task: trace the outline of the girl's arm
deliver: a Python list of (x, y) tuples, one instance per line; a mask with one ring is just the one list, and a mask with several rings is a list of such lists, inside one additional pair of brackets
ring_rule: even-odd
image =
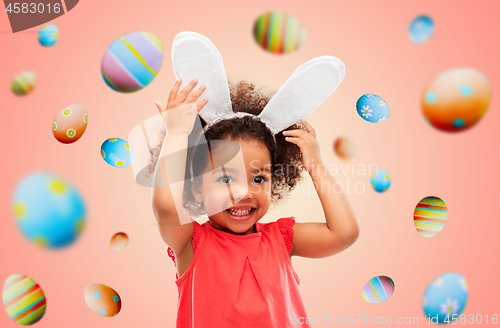
[[(183, 180), (185, 170), (188, 141), (188, 136), (191, 132), (198, 112), (203, 108), (208, 101), (207, 97), (197, 104), (193, 104), (205, 90), (203, 85), (190, 95), (189, 94), (197, 84), (196, 80), (191, 81), (186, 87), (177, 94), (181, 83), (180, 78), (174, 85), (169, 95), (167, 107), (162, 107), (160, 103), (154, 102), (163, 116), (167, 131), (156, 166), (153, 179), (152, 198), (152, 207), (159, 226), (159, 230), (162, 238), (172, 249), (177, 257), (184, 250), (192, 235), (193, 225), (186, 210), (182, 206), (182, 201), (184, 185)], [(166, 161), (169, 155), (176, 153), (176, 163)], [(169, 187), (168, 177), (175, 177), (177, 182)]]
[(305, 127), (307, 131), (301, 130), (292, 130), (284, 131), (283, 134), (287, 136), (286, 140), (299, 146), (302, 153), (302, 161), (305, 169), (310, 174), (323, 207), (326, 223), (295, 223), (294, 228), (294, 236), (292, 240), (293, 249), (291, 255), (313, 258), (319, 258), (333, 255), (347, 248), (357, 240), (359, 233), (359, 229), (353, 209), (347, 198), (343, 192), (339, 193), (334, 188), (336, 181), (326, 168), (321, 159), (319, 147), (314, 130), (310, 124), (303, 120), (301, 122)]

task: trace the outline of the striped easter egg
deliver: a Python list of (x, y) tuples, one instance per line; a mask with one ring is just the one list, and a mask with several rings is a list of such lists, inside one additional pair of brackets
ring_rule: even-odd
[(438, 234), (442, 230), (446, 223), (448, 214), (447, 207), (444, 201), (437, 197), (430, 196), (422, 199), (417, 205), (414, 212), (414, 224), (418, 232), (425, 237), (432, 237)]
[(299, 49), (304, 44), (306, 37), (306, 32), (304, 27), (299, 23), (297, 19), (292, 16), (279, 11), (272, 11), (259, 16), (255, 22), (253, 32), (255, 40), (262, 48), (272, 53), (279, 54), (287, 54)]
[(35, 73), (30, 71), (25, 71), (15, 76), (11, 83), (11, 89), (16, 95), (21, 96), (26, 95), (32, 92), (36, 85), (36, 81), (37, 77)]
[(101, 66), (101, 73), (106, 84), (112, 89), (119, 92), (127, 93), (134, 92), (143, 88), (149, 84), (157, 75), (161, 66), (163, 57), (163, 47), (159, 38), (155, 35), (149, 32), (143, 31), (137, 31), (121, 36), (112, 43), (106, 51), (102, 59)]
[(364, 287), (362, 291), (362, 296), (364, 300), (370, 303), (381, 303), (389, 299), (392, 295), (394, 291), (395, 286), (393, 280), (386, 276), (378, 276), (369, 280)]
[(41, 287), (33, 279), (21, 274), (13, 274), (5, 281), (2, 294), (4, 307), (9, 317), (17, 323), (23, 325), (30, 325), (40, 320), (46, 312), (46, 300), (45, 295)]

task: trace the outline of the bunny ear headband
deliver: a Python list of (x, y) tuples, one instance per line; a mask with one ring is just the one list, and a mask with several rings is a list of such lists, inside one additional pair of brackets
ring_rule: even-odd
[[(299, 121), (311, 113), (333, 93), (343, 80), (345, 73), (345, 67), (342, 61), (332, 56), (321, 56), (308, 61), (298, 67), (286, 82), (271, 99), (262, 111), (257, 117), (275, 134), (280, 132)], [(215, 46), (206, 36), (193, 32), (185, 31), (176, 35), (173, 42), (171, 55), (175, 76), (183, 80), (181, 88), (195, 78), (199, 81), (198, 85), (203, 85), (207, 87), (202, 96), (210, 100), (199, 113), (207, 124), (206, 128), (221, 120), (249, 115), (254, 116), (248, 113), (233, 113), (229, 89), (221, 55)], [(136, 182), (144, 186), (151, 186), (152, 177), (148, 170), (149, 163), (151, 156), (151, 148), (160, 144), (159, 133), (164, 128), (161, 116), (159, 114), (138, 125), (130, 132), (128, 141), (134, 150), (136, 157), (132, 165)]]
[[(299, 66), (291, 76), (272, 98), (258, 117), (275, 134), (298, 122), (312, 112), (332, 94), (343, 80), (345, 73), (345, 67), (342, 61), (332, 56), (321, 56), (313, 59)], [(198, 33), (186, 31), (177, 34), (173, 41), (172, 52), (172, 59), (174, 72), (177, 78), (183, 78), (182, 88), (194, 78), (207, 87), (203, 96), (209, 98), (209, 103), (198, 113), (207, 123), (207, 127), (222, 119), (252, 115), (247, 113), (233, 113), (230, 95), (222, 58), (216, 47), (209, 39)]]

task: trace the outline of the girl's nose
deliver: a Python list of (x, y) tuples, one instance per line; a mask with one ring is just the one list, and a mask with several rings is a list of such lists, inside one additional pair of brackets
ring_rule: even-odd
[(246, 183), (241, 182), (243, 183), (237, 183), (230, 187), (234, 202), (237, 203), (241, 201), (242, 200), (248, 199), (252, 199), (253, 197), (253, 193), (251, 189), (249, 184), (245, 182)]

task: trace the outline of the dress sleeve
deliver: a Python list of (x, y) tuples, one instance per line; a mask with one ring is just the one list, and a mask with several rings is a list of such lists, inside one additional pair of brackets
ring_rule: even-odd
[(288, 254), (290, 254), (291, 253), (293, 248), (292, 241), (294, 233), (293, 227), (295, 223), (294, 217), (290, 217), (286, 218), (282, 218), (278, 220), (277, 221), (278, 226), (284, 240), (285, 244)]

